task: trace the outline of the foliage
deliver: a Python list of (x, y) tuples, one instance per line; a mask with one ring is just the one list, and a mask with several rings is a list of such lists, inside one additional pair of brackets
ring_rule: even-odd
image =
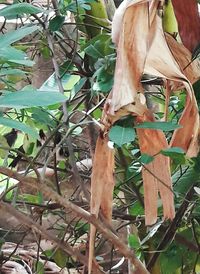
[[(1, 90), (0, 103), (0, 167), (7, 167), (25, 175), (29, 175), (44, 183), (68, 201), (88, 210), (89, 200), (89, 187), (91, 171), (91, 160), (99, 131), (102, 126), (99, 122), (103, 109), (102, 104), (113, 87), (116, 56), (116, 50), (111, 40), (110, 29), (105, 11), (106, 6), (101, 7), (103, 16), (97, 17), (93, 11), (100, 2), (93, 0), (60, 0), (55, 2), (57, 6), (51, 6), (47, 9), (18, 1), (0, 10), (0, 16), (4, 16), (6, 24), (9, 19), (21, 17), (26, 20), (24, 24), (19, 24), (16, 30), (7, 31), (2, 26), (0, 38), (0, 86)], [(176, 147), (160, 150), (158, 154), (170, 158), (176, 211), (179, 215), (172, 221), (162, 221), (162, 207), (159, 199), (158, 204), (159, 219), (154, 226), (146, 227), (144, 221), (144, 192), (141, 175), (142, 167), (152, 163), (155, 156), (140, 152), (137, 133), (137, 129), (161, 130), (165, 132), (166, 138), (170, 141), (173, 131), (181, 127), (178, 123), (186, 101), (184, 90), (178, 90), (169, 99), (167, 121), (137, 123), (133, 117), (125, 116), (112, 126), (108, 136), (116, 151), (115, 185), (113, 207), (113, 227), (134, 251), (137, 258), (143, 262), (152, 273), (172, 274), (179, 273), (199, 273), (200, 265), (199, 251), (200, 231), (200, 197), (199, 193), (200, 183), (200, 156), (190, 159), (180, 147)], [(55, 262), (59, 268), (81, 269), (83, 261), (66, 252), (68, 246), (86, 258), (88, 253), (87, 247), (89, 228), (88, 222), (76, 214), (71, 209), (67, 210), (38, 191), (31, 191), (29, 187), (20, 187), (18, 178), (6, 176), (2, 171), (0, 185), (1, 201), (14, 205), (19, 212), (24, 212), (42, 226), (47, 227), (62, 243), (57, 247), (48, 244), (32, 266), (37, 273), (45, 273), (45, 265), (41, 258)], [(95, 257), (98, 263), (111, 273), (128, 273), (127, 260), (122, 260), (124, 253), (113, 246), (104, 237), (97, 233)], [(51, 61), (53, 74), (49, 74), (46, 81), (41, 88), (33, 86), (32, 81), (37, 71), (37, 55), (46, 61)], [(147, 95), (156, 108), (156, 117), (164, 118), (165, 96), (163, 82), (154, 93)], [(1, 236), (0, 241), (2, 250), (6, 237), (17, 231), (20, 221), (11, 228), (6, 226), (6, 233)], [(24, 237), (28, 234), (42, 247), (41, 238), (23, 227)], [(199, 58), (199, 45), (193, 53), (193, 59)], [(157, 84), (158, 78), (149, 80), (151, 85)], [(48, 240), (52, 240), (48, 233), (43, 235)], [(200, 106), (200, 99), (197, 95), (197, 102)], [(189, 192), (189, 199), (185, 198)], [(54, 238), (54, 244), (58, 244)]]

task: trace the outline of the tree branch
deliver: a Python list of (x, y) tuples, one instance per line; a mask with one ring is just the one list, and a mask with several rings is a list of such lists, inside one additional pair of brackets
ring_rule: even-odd
[(107, 239), (117, 248), (118, 248), (120, 253), (125, 257), (130, 260), (131, 263), (134, 267), (135, 274), (147, 274), (149, 273), (135, 255), (133, 250), (129, 249), (125, 243), (115, 234), (108, 228), (106, 224), (102, 222), (88, 212), (69, 201), (59, 195), (54, 191), (48, 187), (43, 183), (39, 184), (35, 178), (29, 177), (25, 177), (21, 175), (16, 172), (4, 167), (0, 167), (0, 173), (1, 173), (11, 178), (18, 180), (20, 184), (24, 184), (28, 185), (32, 189), (36, 189), (40, 191), (47, 198), (53, 200), (64, 207), (66, 210), (70, 209), (78, 216), (82, 218), (86, 221), (92, 224), (101, 232), (103, 236)]

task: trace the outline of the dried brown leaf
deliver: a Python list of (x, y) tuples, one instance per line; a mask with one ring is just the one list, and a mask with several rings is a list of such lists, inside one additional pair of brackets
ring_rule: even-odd
[[(187, 98), (185, 108), (180, 119), (179, 124), (182, 125), (182, 128), (175, 130), (174, 134), (171, 141), (171, 146), (178, 146), (184, 149), (189, 157), (196, 156), (198, 152), (199, 148), (198, 144), (199, 124), (199, 118), (198, 109), (193, 89), (191, 83), (182, 70), (183, 70), (182, 66), (184, 65), (185, 59), (179, 56), (178, 52), (174, 50), (172, 55), (172, 50), (167, 43), (162, 28), (162, 24), (161, 20), (158, 16), (155, 24), (157, 24), (155, 36), (147, 57), (145, 67), (145, 72), (149, 74), (168, 79), (174, 82), (178, 82), (185, 87), (187, 94)], [(188, 69), (186, 75), (192, 79), (191, 74), (193, 73)], [(174, 58), (173, 53), (176, 56)], [(183, 48), (180, 46), (181, 50)], [(180, 64), (179, 66), (178, 61)]]
[[(90, 211), (97, 219), (98, 217), (100, 208), (103, 215), (108, 222), (111, 223), (112, 217), (113, 189), (114, 191), (114, 178), (113, 174), (114, 170), (114, 150), (108, 147), (108, 138), (103, 136), (103, 134), (100, 134), (97, 140), (96, 146), (93, 163), (93, 167), (91, 179), (91, 192)], [(93, 256), (94, 256), (94, 247), (96, 228), (91, 224), (90, 231), (89, 257), (89, 268), (88, 273), (91, 273)]]
[[(150, 163), (144, 166), (142, 173), (144, 189), (145, 218), (146, 225), (151, 225), (155, 223), (157, 219), (157, 211), (158, 191), (160, 194), (163, 205), (163, 214), (165, 219), (173, 219), (175, 214), (173, 196), (171, 177), (170, 170), (170, 165), (169, 158), (164, 156), (158, 153), (163, 149), (169, 148), (164, 134), (162, 131), (150, 129), (137, 129), (138, 136), (140, 149), (141, 153), (145, 153), (149, 155), (154, 156), (154, 160)], [(141, 123), (146, 121), (149, 122), (155, 121), (153, 116), (149, 111), (142, 117), (137, 117), (137, 122)]]
[[(171, 35), (167, 34), (165, 34), (166, 41), (169, 47), (174, 58), (178, 64), (182, 72), (192, 84), (196, 82), (196, 81), (200, 79), (200, 61), (197, 59), (196, 58), (193, 62), (192, 59), (192, 55), (190, 51), (182, 44), (178, 43)], [(183, 84), (179, 83), (179, 89), (182, 88), (183, 88)], [(175, 87), (174, 90), (176, 90)]]

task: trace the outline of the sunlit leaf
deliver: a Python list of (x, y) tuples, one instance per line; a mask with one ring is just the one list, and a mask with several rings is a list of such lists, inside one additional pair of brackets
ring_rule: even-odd
[(28, 27), (26, 26), (17, 29), (13, 31), (10, 31), (4, 34), (1, 34), (0, 37), (0, 48), (3, 48), (9, 45), (10, 45), (15, 42), (18, 41), (28, 35), (40, 29), (39, 28), (38, 26), (32, 26)]
[(44, 9), (40, 8), (37, 7), (27, 3), (16, 3), (18, 4), (13, 4), (6, 7), (0, 10), (0, 16), (4, 16), (5, 18), (16, 17), (25, 14), (35, 14), (45, 12), (46, 14), (46, 11)]
[(34, 90), (35, 91), (28, 91), (24, 90), (26, 91), (20, 91), (6, 94), (0, 97), (0, 107), (22, 108), (26, 108), (40, 106), (47, 106), (52, 104), (64, 102), (67, 98), (65, 96), (58, 92), (42, 92)]

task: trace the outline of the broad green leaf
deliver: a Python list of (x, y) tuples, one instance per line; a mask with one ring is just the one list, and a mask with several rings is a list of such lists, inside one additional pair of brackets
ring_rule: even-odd
[(30, 135), (34, 137), (34, 138), (38, 138), (38, 134), (36, 130), (30, 127), (25, 124), (18, 121), (2, 117), (0, 117), (0, 125), (3, 125), (10, 128), (14, 128)]
[(1, 69), (0, 72), (0, 76), (11, 75), (24, 75), (26, 72), (22, 70), (18, 69)]
[(9, 17), (18, 17), (19, 15), (28, 14), (35, 14), (39, 13), (46, 12), (45, 10), (32, 5), (27, 3), (16, 3), (18, 4), (13, 4), (6, 7), (0, 10), (0, 16)]
[(170, 156), (168, 157), (173, 156), (171, 157), (176, 156), (178, 155), (176, 154), (181, 154), (181, 155), (185, 154), (185, 152), (182, 148), (178, 147), (173, 147), (165, 149), (164, 149), (160, 151), (160, 153), (166, 156)]
[(112, 127), (109, 133), (109, 137), (111, 141), (112, 141), (117, 145), (120, 147), (124, 144), (129, 143), (133, 141), (134, 141), (135, 137), (135, 131), (133, 127), (124, 127), (116, 125)]
[(28, 91), (24, 90), (26, 91), (21, 91), (9, 93), (4, 95), (0, 97), (0, 107), (22, 108), (26, 108), (40, 106), (45, 106), (52, 105), (52, 104), (64, 102), (67, 98), (62, 94), (58, 92), (48, 92), (32, 91)]
[(12, 59), (8, 60), (9, 63), (13, 63), (23, 66), (27, 66), (32, 67), (35, 63), (36, 62), (27, 59), (26, 61), (26, 59), (22, 60), (19, 60)]
[(20, 40), (26, 36), (40, 29), (38, 28), (40, 27), (36, 26), (26, 27), (28, 26), (24, 27), (22, 27), (16, 30), (7, 32), (6, 34), (1, 34), (0, 37), (0, 48), (3, 48), (10, 45), (15, 42)]
[(63, 16), (58, 15), (56, 16), (52, 19), (49, 21), (49, 29), (54, 32), (55, 31), (57, 31), (62, 27), (65, 20), (65, 17)]
[(0, 58), (8, 60), (23, 60), (26, 56), (27, 55), (23, 52), (14, 48), (15, 47), (8, 46), (7, 47), (1, 48), (0, 49)]
[(170, 131), (183, 127), (177, 124), (175, 124), (171, 122), (144, 122), (134, 127), (137, 128), (150, 129), (166, 131)]
[(86, 54), (94, 58), (95, 59), (102, 58), (104, 57), (100, 51), (93, 45), (92, 44), (90, 45), (86, 48), (84, 50)]
[(144, 164), (148, 164), (154, 160), (154, 157), (145, 153), (143, 154), (141, 154), (141, 156), (140, 161)]

